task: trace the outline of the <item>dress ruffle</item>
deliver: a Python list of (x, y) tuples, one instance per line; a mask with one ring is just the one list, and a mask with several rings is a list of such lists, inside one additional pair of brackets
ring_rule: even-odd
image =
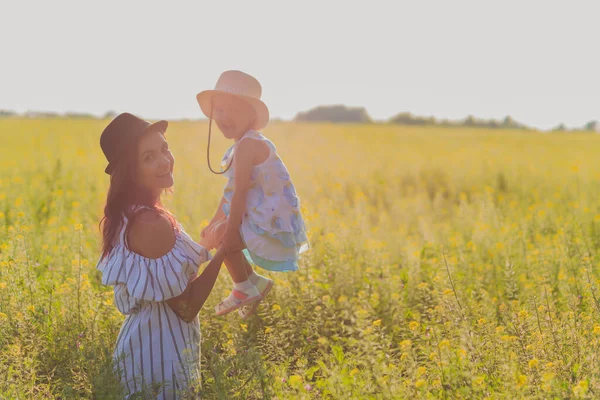
[(175, 245), (168, 253), (159, 258), (153, 259), (145, 257), (128, 249), (121, 243), (117, 244), (107, 256), (98, 263), (97, 268), (102, 272), (102, 284), (115, 287), (115, 301), (118, 309), (124, 314), (132, 313), (140, 300), (159, 302), (178, 296), (183, 293), (191, 277), (196, 275), (200, 264), (210, 260), (211, 256), (206, 249), (191, 240), (184, 231), (180, 231), (176, 235)]

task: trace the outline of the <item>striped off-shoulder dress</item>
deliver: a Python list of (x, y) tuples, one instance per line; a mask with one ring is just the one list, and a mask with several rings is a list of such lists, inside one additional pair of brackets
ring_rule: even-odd
[(178, 317), (164, 301), (182, 294), (192, 277), (197, 275), (199, 265), (209, 260), (211, 256), (203, 247), (193, 241), (181, 228), (176, 234), (176, 242), (170, 252), (158, 259), (146, 258), (129, 250), (125, 245), (124, 235), (127, 224), (125, 219), (119, 237), (118, 242), (109, 254), (98, 262), (97, 268), (102, 272), (102, 284), (114, 286), (114, 302), (119, 311), (126, 316), (118, 336), (114, 353), (115, 366), (120, 376), (128, 396), (140, 392), (143, 398), (148, 398), (151, 392), (158, 392), (157, 399), (176, 399), (189, 392), (190, 387), (199, 382), (200, 354), (200, 330), (198, 318), (189, 324)]

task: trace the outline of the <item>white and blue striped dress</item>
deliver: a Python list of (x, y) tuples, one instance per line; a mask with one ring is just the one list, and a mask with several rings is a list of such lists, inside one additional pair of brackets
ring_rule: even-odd
[(119, 241), (108, 255), (98, 263), (97, 268), (102, 272), (102, 284), (113, 286), (115, 304), (119, 311), (126, 316), (117, 339), (114, 354), (115, 365), (128, 395), (136, 393), (150, 393), (159, 384), (157, 399), (176, 399), (188, 391), (191, 386), (199, 382), (201, 336), (198, 318), (189, 324), (178, 317), (164, 301), (177, 296), (183, 292), (191, 279), (197, 275), (199, 265), (211, 259), (210, 254), (201, 246), (193, 241), (181, 228), (176, 234), (176, 242), (171, 251), (158, 259), (150, 259), (128, 250), (125, 245), (124, 235), (127, 224), (126, 219), (119, 235)]

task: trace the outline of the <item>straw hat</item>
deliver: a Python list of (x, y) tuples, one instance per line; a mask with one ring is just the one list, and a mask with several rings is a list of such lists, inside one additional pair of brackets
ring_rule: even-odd
[(243, 72), (235, 70), (222, 72), (217, 82), (214, 90), (206, 90), (199, 93), (196, 98), (202, 111), (207, 117), (211, 118), (212, 104), (212, 100), (215, 95), (221, 94), (225, 94), (237, 97), (247, 102), (254, 110), (257, 116), (254, 124), (251, 128), (256, 130), (260, 130), (267, 126), (269, 119), (269, 112), (267, 107), (260, 99), (262, 92), (261, 84), (253, 77)]

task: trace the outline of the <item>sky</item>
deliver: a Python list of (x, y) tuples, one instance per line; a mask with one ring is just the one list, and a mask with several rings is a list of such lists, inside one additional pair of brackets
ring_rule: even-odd
[(234, 68), (253, 75), (262, 83), (264, 100), (274, 118), (292, 119), (298, 112), (326, 103), (365, 107), (373, 119), (385, 120), (400, 112), (458, 120), (471, 114), (479, 118), (502, 118), (508, 114), (518, 121), (544, 130), (562, 123), (575, 128), (600, 117), (600, 54), (598, 44), (600, 36), (600, 1), (517, 0), (361, 1), (308, 0), (298, 1), (126, 1), (65, 1), (0, 0), (0, 108), (21, 111), (87, 112), (102, 116), (107, 110), (132, 112), (149, 119), (202, 118), (194, 96), (201, 90), (213, 88), (221, 72)]

